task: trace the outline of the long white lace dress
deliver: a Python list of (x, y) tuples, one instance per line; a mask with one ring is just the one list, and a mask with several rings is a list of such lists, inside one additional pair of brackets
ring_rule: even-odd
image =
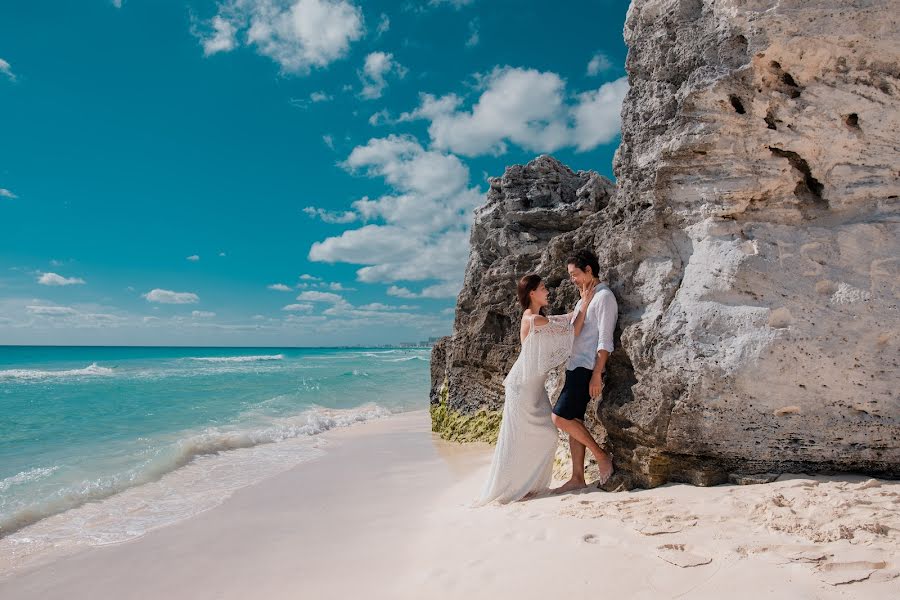
[(529, 330), (519, 356), (504, 381), (505, 399), (500, 430), (489, 475), (476, 506), (492, 502), (506, 503), (518, 500), (533, 492), (539, 493), (548, 489), (552, 475), (552, 469), (557, 443), (557, 430), (551, 419), (551, 405), (544, 385), (550, 370), (568, 360), (574, 339), (574, 330), (570, 322), (571, 315), (549, 316), (550, 322), (542, 326), (534, 326), (534, 317), (530, 318)]

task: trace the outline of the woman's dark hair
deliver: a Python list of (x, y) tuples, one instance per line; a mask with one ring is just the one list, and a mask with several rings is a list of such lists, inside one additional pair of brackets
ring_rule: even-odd
[(528, 309), (531, 303), (530, 297), (530, 293), (538, 288), (542, 280), (540, 276), (536, 274), (529, 274), (524, 276), (518, 281), (517, 292), (518, 299), (523, 310)]
[(599, 261), (595, 254), (588, 250), (580, 250), (569, 256), (566, 263), (568, 265), (574, 265), (582, 271), (586, 271), (586, 267), (590, 265), (593, 277), (599, 277)]

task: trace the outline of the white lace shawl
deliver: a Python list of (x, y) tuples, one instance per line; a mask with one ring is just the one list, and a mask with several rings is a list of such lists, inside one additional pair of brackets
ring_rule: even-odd
[(552, 369), (567, 361), (571, 353), (574, 337), (574, 326), (570, 323), (571, 314), (549, 316), (549, 323), (542, 326), (535, 326), (533, 315), (530, 320), (530, 328), (518, 357), (504, 381), (504, 386), (516, 389), (535, 378), (545, 378)]

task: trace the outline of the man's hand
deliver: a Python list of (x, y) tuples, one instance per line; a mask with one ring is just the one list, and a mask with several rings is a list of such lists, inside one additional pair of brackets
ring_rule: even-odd
[(592, 375), (589, 385), (589, 392), (592, 399), (598, 398), (601, 394), (603, 388), (602, 373), (595, 371)]

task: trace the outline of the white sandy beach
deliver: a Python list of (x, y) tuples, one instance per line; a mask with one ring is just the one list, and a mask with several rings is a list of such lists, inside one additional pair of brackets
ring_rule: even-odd
[(560, 497), (547, 497), (507, 506), (469, 507), (485, 476), (491, 450), (485, 445), (458, 446), (433, 437), (425, 411), (401, 415), (323, 434), (328, 446), (323, 456), (241, 490), (213, 509), (128, 542), (86, 549), (19, 568), (0, 581), (0, 599), (109, 598), (224, 599), (235, 598), (341, 598), (353, 593), (376, 598), (774, 598), (900, 598), (900, 482), (851, 477), (783, 476), (773, 484), (703, 488), (674, 484), (651, 490), (617, 493), (590, 490)]

